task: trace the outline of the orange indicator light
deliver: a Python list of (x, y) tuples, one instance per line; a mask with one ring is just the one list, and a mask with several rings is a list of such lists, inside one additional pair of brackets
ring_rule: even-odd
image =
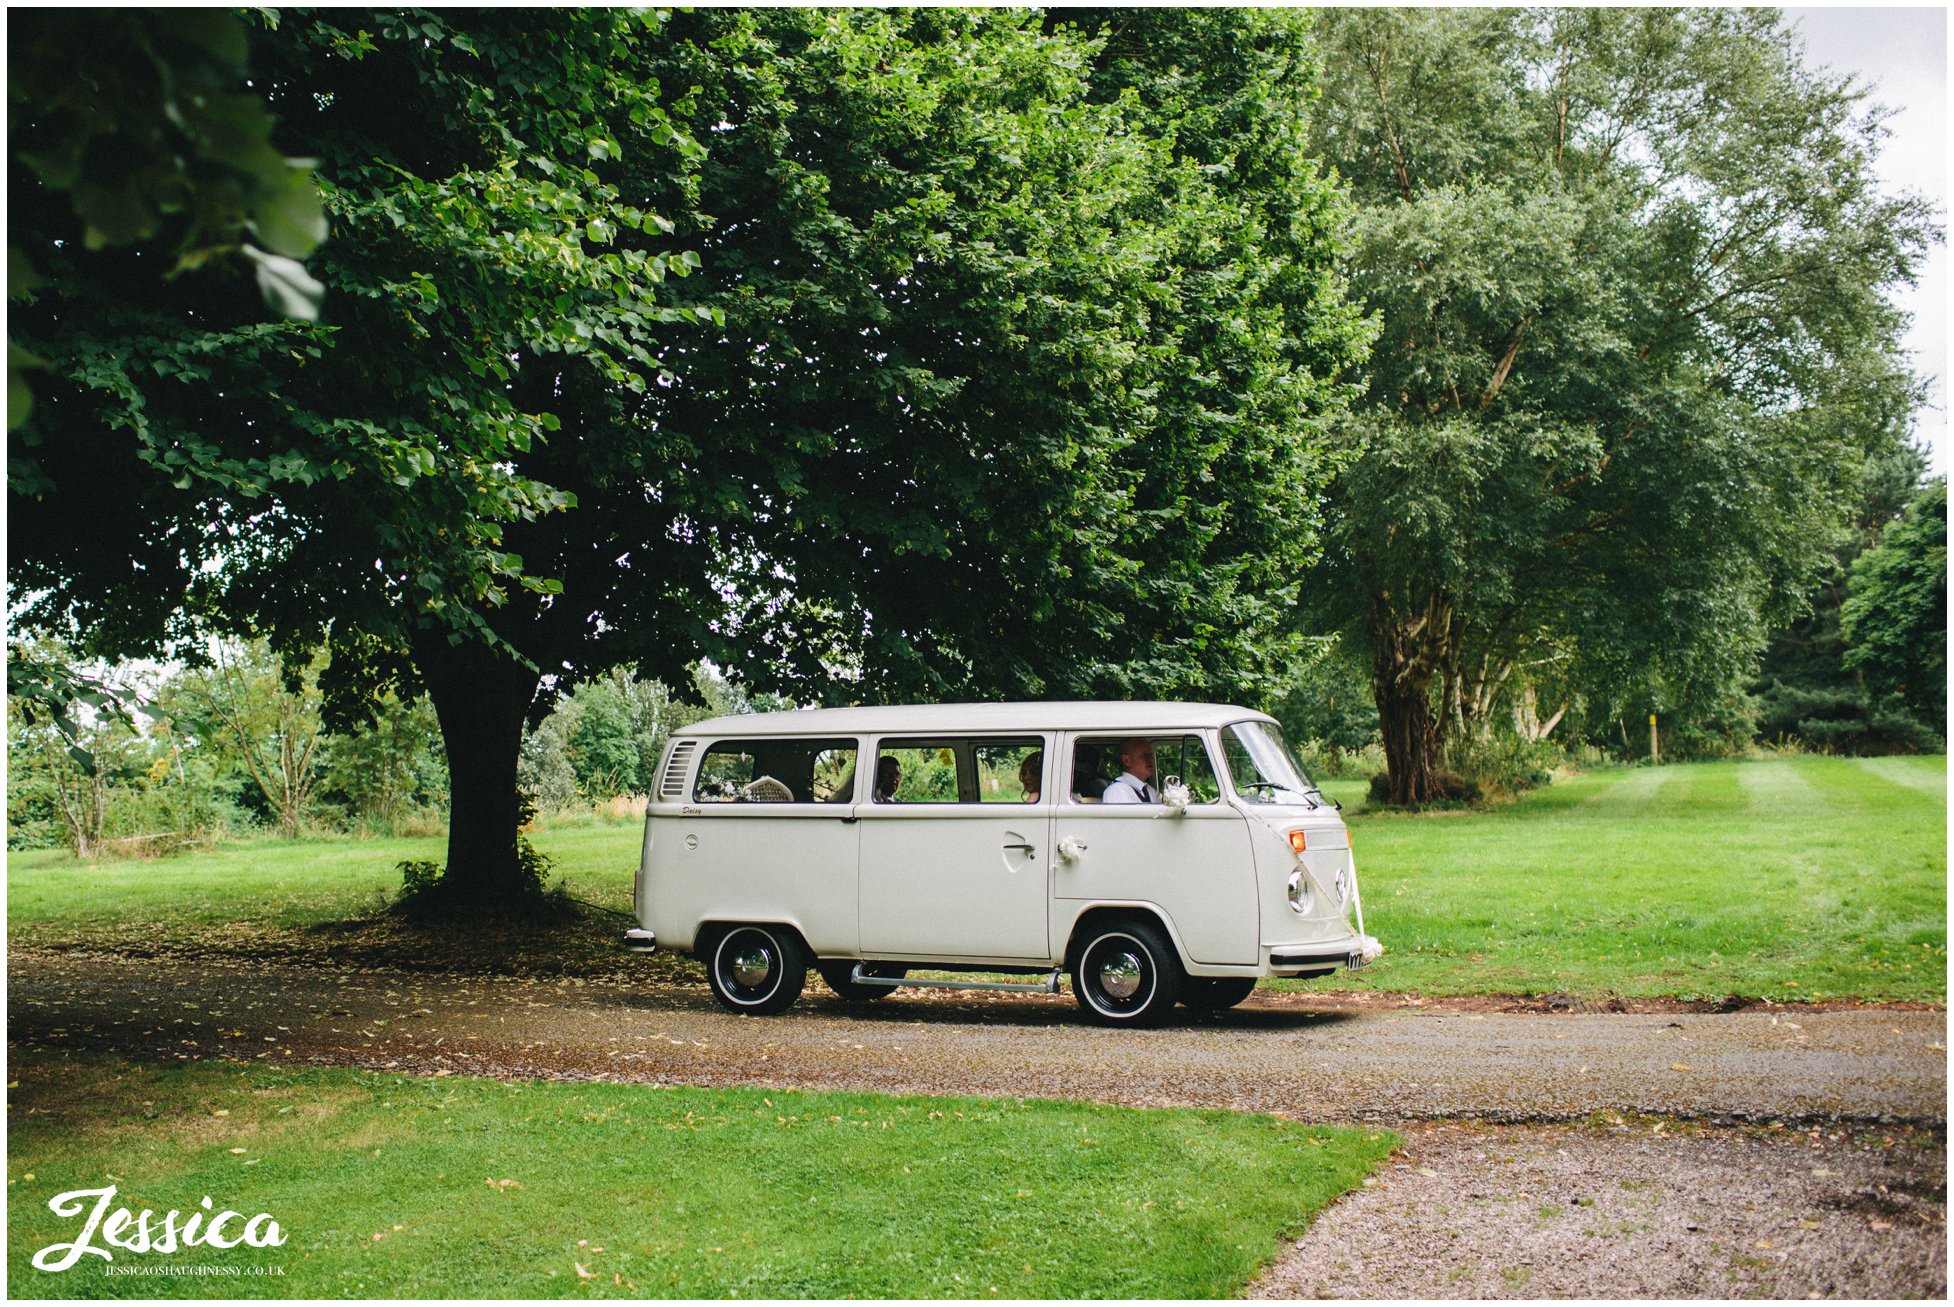
[(1288, 833), (1288, 839), (1293, 851), (1299, 853), (1306, 850), (1306, 833), (1301, 830), (1294, 830)]

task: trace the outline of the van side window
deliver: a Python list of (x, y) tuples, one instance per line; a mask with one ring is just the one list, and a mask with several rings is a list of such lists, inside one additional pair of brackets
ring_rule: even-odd
[[(1150, 785), (1156, 792), (1167, 776), (1178, 776), (1188, 786), (1192, 804), (1218, 803), (1221, 786), (1204, 742), (1195, 734), (1147, 737), (1155, 752), (1156, 769)], [(1107, 787), (1123, 773), (1118, 754), (1126, 736), (1082, 737), (1075, 742), (1069, 789), (1073, 803), (1100, 803)]]
[[(875, 801), (908, 804), (954, 803), (960, 802), (956, 742), (947, 740), (884, 742), (878, 754)], [(894, 780), (894, 792), (885, 792), (885, 777)]]
[[(915, 804), (996, 803), (1028, 803), (1024, 777), (1033, 776), (1033, 795), (1042, 781), (1043, 739), (1032, 737), (966, 737), (884, 741), (877, 756), (876, 801)], [(884, 796), (883, 786), (893, 775), (894, 791)]]
[(1043, 770), (1043, 741), (1034, 738), (1007, 740), (988, 739), (974, 741), (972, 747), (979, 801), (985, 803), (1017, 803), (1036, 802), (1040, 796)]
[(852, 801), (858, 744), (855, 740), (818, 739), (756, 739), (716, 741), (708, 746), (701, 761), (694, 793), (695, 801), (703, 803), (844, 803)]

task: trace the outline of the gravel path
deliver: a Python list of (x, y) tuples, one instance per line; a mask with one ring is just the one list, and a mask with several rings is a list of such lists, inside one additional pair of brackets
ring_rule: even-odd
[(15, 949), (8, 956), (10, 1041), (119, 1050), (146, 1057), (220, 1056), (454, 1074), (1097, 1099), (1139, 1106), (1198, 1105), (1275, 1112), (1321, 1122), (1381, 1122), (1407, 1131), (1407, 1147), (1374, 1183), (1333, 1206), (1255, 1288), (1274, 1297), (1945, 1296), (1946, 1012), (1887, 1009), (1590, 1015), (1469, 1011), (1466, 1006), (1360, 1007), (1326, 996), (1257, 994), (1245, 1007), (1148, 1032), (1086, 1027), (1069, 996), (903, 993), (875, 1005), (843, 1004), (813, 980), (802, 1003), (780, 1018), (740, 1018), (719, 1010), (701, 985), (439, 975)]
[(1405, 1130), (1406, 1145), (1373, 1180), (1323, 1213), (1300, 1242), (1250, 1287), (1249, 1296), (1363, 1298), (1742, 1297), (1945, 1298), (1947, 1293), (1946, 1160), (1944, 1136), (1904, 1130), (1738, 1130), (1623, 1122), (1610, 1128), (1419, 1125)]
[(576, 981), (341, 971), (283, 965), (143, 959), (19, 949), (10, 953), (9, 1038), (115, 1046), (152, 1055), (228, 1055), (457, 1073), (1099, 1099), (1141, 1106), (1200, 1105), (1286, 1113), (1313, 1120), (1387, 1122), (1461, 1118), (1516, 1123), (1582, 1120), (1607, 1110), (1713, 1121), (1944, 1122), (1946, 1013), (1879, 1009), (1798, 1013), (1582, 1015), (1350, 1010), (1313, 1006), (1308, 995), (1257, 996), (1242, 1008), (1145, 1032), (1084, 1026), (1069, 995), (897, 996), (876, 1004), (844, 1004), (811, 981), (808, 998), (780, 1018), (744, 1018), (720, 1011), (702, 986), (628, 986)]

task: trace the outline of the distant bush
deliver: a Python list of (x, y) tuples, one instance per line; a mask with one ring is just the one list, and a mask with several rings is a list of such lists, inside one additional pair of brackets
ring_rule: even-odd
[(1448, 751), (1448, 759), (1454, 772), (1477, 786), (1483, 795), (1517, 795), (1551, 782), (1556, 771), (1570, 766), (1568, 758), (1558, 745), (1549, 741), (1529, 741), (1512, 734), (1497, 733), (1487, 738), (1456, 741)]
[(1366, 776), (1383, 769), (1386, 765), (1382, 745), (1374, 740), (1360, 749), (1351, 750), (1311, 739), (1297, 744), (1297, 752), (1307, 774), (1313, 779), (1338, 778), (1345, 775)]
[[(1484, 790), (1475, 780), (1446, 771), (1440, 771), (1435, 777), (1438, 799), (1428, 804), (1414, 806), (1423, 809), (1441, 809), (1463, 807), (1483, 802)], [(1385, 771), (1371, 775), (1369, 785), (1369, 802), (1375, 805), (1384, 805), (1389, 803), (1389, 773)]]

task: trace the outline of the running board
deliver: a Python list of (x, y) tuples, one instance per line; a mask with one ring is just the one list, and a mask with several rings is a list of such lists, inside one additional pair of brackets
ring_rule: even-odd
[(851, 983), (889, 988), (907, 987), (964, 990), (979, 990), (1055, 994), (1060, 992), (1059, 971), (1055, 970), (1043, 979), (1034, 983), (1015, 983), (984, 981), (923, 980), (864, 974), (863, 965), (858, 963), (852, 970), (849, 978)]

